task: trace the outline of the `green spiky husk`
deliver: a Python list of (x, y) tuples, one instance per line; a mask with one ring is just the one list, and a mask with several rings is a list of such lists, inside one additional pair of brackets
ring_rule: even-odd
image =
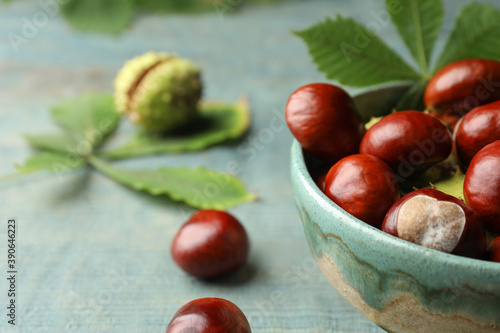
[(115, 103), (118, 111), (128, 116), (130, 120), (150, 132), (168, 132), (180, 127), (196, 115), (198, 103), (201, 97), (202, 87), (200, 76), (200, 70), (190, 62), (177, 56), (166, 53), (156, 53), (150, 52), (128, 61), (116, 77), (115, 84)]

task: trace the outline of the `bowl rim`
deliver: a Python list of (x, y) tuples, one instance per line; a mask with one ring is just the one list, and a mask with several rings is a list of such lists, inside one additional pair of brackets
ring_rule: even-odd
[(292, 171), (292, 177), (295, 177), (294, 173), (298, 176), (301, 184), (306, 187), (307, 193), (312, 193), (315, 201), (322, 201), (332, 211), (336, 211), (343, 215), (345, 221), (358, 230), (365, 233), (366, 235), (387, 243), (396, 248), (403, 248), (412, 252), (413, 254), (428, 257), (432, 257), (436, 260), (450, 265), (454, 265), (475, 270), (479, 270), (492, 276), (500, 276), (500, 263), (492, 262), (480, 259), (469, 258), (451, 254), (428, 248), (409, 242), (386, 233), (362, 221), (345, 211), (325, 195), (317, 186), (311, 176), (305, 162), (304, 158), (303, 149), (297, 140), (293, 139), (291, 150), (291, 159), (292, 169), (295, 165), (297, 172)]

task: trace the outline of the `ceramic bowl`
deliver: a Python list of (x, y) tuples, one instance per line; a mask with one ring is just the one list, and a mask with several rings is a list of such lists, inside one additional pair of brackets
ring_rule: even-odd
[[(421, 247), (389, 235), (367, 224), (347, 213), (325, 196), (314, 183), (309, 171), (318, 161), (304, 151), (296, 140), (291, 147), (291, 169), (295, 200), (312, 253), (323, 273), (337, 292), (358, 311), (379, 326), (389, 332), (423, 332), (430, 333), (500, 332), (500, 264), (456, 256)], [(397, 86), (382, 88), (358, 95), (355, 100), (362, 114), (388, 114), (396, 99), (409, 87)]]

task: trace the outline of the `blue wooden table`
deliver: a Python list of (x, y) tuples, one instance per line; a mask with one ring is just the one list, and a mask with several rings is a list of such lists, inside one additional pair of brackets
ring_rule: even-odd
[[(56, 129), (49, 116), (48, 107), (62, 98), (73, 97), (86, 90), (111, 91), (114, 75), (126, 59), (150, 50), (174, 51), (200, 65), (204, 69), (205, 98), (233, 101), (243, 94), (248, 94), (252, 109), (252, 127), (247, 137), (232, 145), (223, 145), (198, 153), (143, 158), (118, 162), (120, 166), (131, 168), (149, 168), (174, 165), (204, 166), (224, 171), (227, 161), (236, 160), (244, 166), (238, 175), (260, 200), (229, 210), (243, 222), (251, 238), (252, 246), (248, 265), (237, 274), (215, 282), (205, 282), (189, 277), (177, 268), (170, 257), (169, 248), (172, 237), (192, 212), (164, 198), (155, 198), (124, 188), (91, 169), (85, 169), (60, 177), (41, 172), (0, 186), (0, 332), (86, 332), (164, 332), (171, 317), (180, 306), (194, 298), (216, 296), (232, 300), (245, 312), (255, 332), (382, 332), (376, 326), (353, 310), (330, 286), (312, 260), (294, 204), (289, 175), (289, 150), (292, 138), (282, 121), (282, 111), (290, 93), (301, 85), (325, 79), (312, 64), (304, 44), (289, 31), (306, 28), (327, 15), (346, 14), (364, 23), (374, 19), (373, 12), (384, 9), (383, 0), (333, 1), (319, 0), (285, 3), (266, 6), (246, 6), (235, 14), (220, 15), (214, 11), (200, 16), (140, 16), (126, 33), (116, 37), (82, 33), (72, 30), (59, 16), (52, 18), (15, 50), (7, 38), (10, 32), (21, 34), (25, 20), (31, 20), (41, 9), (35, 1), (19, 1), (0, 9), (0, 175), (14, 172), (13, 162), (19, 163), (32, 153), (21, 137), (21, 133), (45, 133)], [(18, 219), (18, 303), (16, 328), (6, 324), (6, 224), (9, 217)], [(386, 25), (380, 32), (392, 47), (408, 56), (392, 25)], [(469, 0), (450, 1), (446, 2), (445, 29), (450, 29), (455, 11)], [(129, 136), (134, 129), (124, 121), (117, 138)], [(445, 36), (440, 36), (439, 45), (443, 44)]]

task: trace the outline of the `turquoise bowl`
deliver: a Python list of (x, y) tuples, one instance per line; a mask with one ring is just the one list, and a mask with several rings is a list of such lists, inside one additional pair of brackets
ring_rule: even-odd
[[(421, 247), (389, 235), (367, 224), (347, 213), (325, 196), (314, 183), (308, 169), (317, 162), (314, 157), (304, 152), (298, 142), (294, 140), (291, 151), (291, 171), (296, 205), (300, 215), (305, 233), (313, 255), (323, 273), (337, 292), (358, 311), (379, 326), (389, 332), (464, 333), (471, 332), (500, 332), (500, 264), (456, 256)], [(396, 98), (402, 94), (407, 87), (395, 86), (373, 90), (357, 96), (355, 100), (362, 114), (374, 113), (380, 115), (389, 112)]]

